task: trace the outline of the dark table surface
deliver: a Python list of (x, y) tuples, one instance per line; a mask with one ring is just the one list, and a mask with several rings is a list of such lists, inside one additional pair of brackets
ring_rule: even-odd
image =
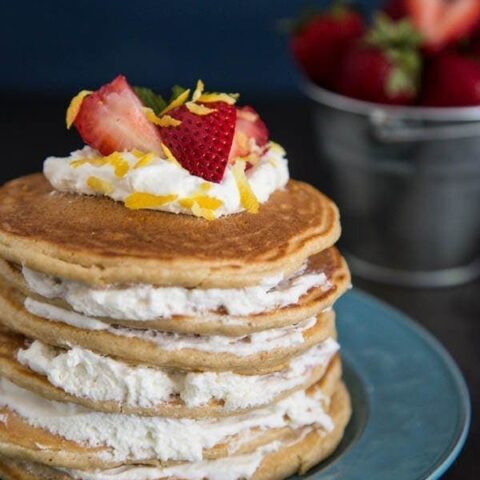
[[(455, 288), (431, 289), (411, 289), (377, 284), (354, 277), (354, 287), (363, 289), (404, 311), (423, 325), (441, 341), (460, 366), (469, 387), (473, 409), (473, 419), (466, 445), (460, 456), (443, 478), (450, 480), (480, 479), (480, 421), (479, 417), (480, 397), (480, 280)], [(28, 96), (8, 95), (0, 95), (0, 130), (2, 149), (0, 176), (2, 182), (20, 175), (40, 170), (45, 157), (53, 154), (62, 155), (79, 146), (80, 142), (75, 132), (66, 132), (64, 124), (64, 117), (66, 98), (52, 98), (35, 95)], [(316, 157), (308, 103), (299, 99), (284, 99), (272, 100), (258, 99), (253, 101), (269, 126), (273, 138), (281, 143), (287, 150), (291, 166), (292, 176), (310, 182), (323, 189), (325, 182), (321, 172), (321, 160)]]

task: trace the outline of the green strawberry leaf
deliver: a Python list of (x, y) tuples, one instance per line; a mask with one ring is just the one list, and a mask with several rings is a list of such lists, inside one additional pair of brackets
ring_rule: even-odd
[(152, 109), (157, 116), (167, 105), (167, 103), (162, 96), (157, 94), (150, 89), (145, 87), (133, 87), (135, 92), (145, 106)]

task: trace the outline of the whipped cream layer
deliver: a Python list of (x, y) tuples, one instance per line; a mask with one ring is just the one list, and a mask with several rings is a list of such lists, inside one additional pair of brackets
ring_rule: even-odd
[(229, 353), (239, 356), (246, 356), (261, 352), (282, 348), (293, 347), (305, 343), (303, 332), (313, 327), (317, 321), (315, 316), (295, 325), (253, 333), (248, 335), (233, 337), (217, 335), (205, 336), (182, 334), (149, 330), (131, 329), (118, 326), (114, 326), (96, 319), (27, 297), (24, 303), (26, 310), (35, 315), (48, 320), (60, 322), (79, 328), (90, 330), (103, 330), (113, 334), (133, 338), (138, 338), (153, 343), (162, 349), (170, 351), (188, 349), (219, 353)]
[(305, 383), (316, 366), (327, 366), (340, 347), (334, 339), (327, 339), (291, 361), (287, 370), (270, 374), (248, 376), (235, 374), (231, 372), (175, 372), (143, 366), (132, 366), (120, 361), (75, 346), (64, 351), (56, 349), (35, 340), (30, 346), (18, 352), (17, 357), (18, 361), (32, 370), (47, 377), (51, 384), (77, 397), (89, 398), (95, 401), (113, 401), (134, 406), (147, 408), (179, 398), (190, 408), (201, 406), (213, 400), (223, 401), (225, 410), (231, 411), (265, 405), (282, 393)]
[(99, 454), (103, 459), (117, 461), (136, 460), (140, 461), (155, 458), (164, 461), (174, 460), (183, 461), (202, 461), (204, 451), (236, 435), (233, 450), (262, 432), (271, 429), (287, 427), (295, 429), (313, 425), (321, 427), (326, 431), (331, 431), (334, 426), (332, 420), (324, 411), (323, 404), (327, 401), (319, 391), (309, 395), (302, 391), (297, 392), (275, 404), (249, 413), (215, 420), (176, 419), (163, 417), (145, 417), (134, 415), (110, 414), (97, 412), (72, 404), (49, 401), (15, 385), (2, 377), (0, 381), (0, 404), (16, 412), (29, 424), (75, 442), (93, 447), (109, 447), (109, 450)]
[(123, 466), (118, 468), (99, 471), (88, 472), (70, 469), (56, 469), (66, 473), (77, 480), (157, 480), (161, 478), (179, 478), (187, 480), (248, 480), (253, 476), (265, 457), (269, 454), (302, 440), (311, 430), (307, 428), (296, 439), (290, 442), (284, 442), (276, 441), (263, 446), (249, 454), (231, 456), (213, 460), (206, 460), (198, 462), (180, 464), (165, 468), (149, 466)]
[[(214, 211), (215, 218), (243, 211), (240, 195), (232, 170), (232, 166), (228, 164), (221, 183), (209, 182), (200, 177), (193, 175), (178, 164), (154, 155), (147, 165), (138, 167), (139, 158), (132, 153), (122, 152), (121, 157), (128, 165), (128, 170), (121, 177), (111, 164), (99, 165), (86, 162), (79, 165), (78, 161), (98, 159), (101, 155), (95, 150), (87, 146), (82, 149), (71, 153), (68, 157), (50, 157), (45, 160), (43, 170), (44, 174), (54, 188), (58, 191), (92, 195), (100, 194), (89, 186), (89, 178), (94, 177), (109, 185), (109, 191), (101, 192), (116, 201), (123, 201), (133, 193), (146, 193), (158, 196), (175, 195), (176, 199), (154, 209), (175, 213), (192, 214), (192, 210), (181, 205), (181, 200), (191, 198), (199, 194), (208, 185), (208, 195), (221, 201), (222, 205)], [(284, 187), (289, 179), (288, 163), (282, 148), (268, 148), (256, 165), (245, 172), (252, 191), (260, 203), (265, 203), (274, 191)]]
[(70, 469), (56, 469), (69, 475), (77, 480), (157, 480), (161, 478), (179, 478), (187, 480), (249, 480), (254, 474), (262, 462), (265, 456), (293, 443), (300, 441), (311, 429), (305, 429), (302, 435), (292, 442), (282, 442), (276, 441), (261, 447), (252, 453), (243, 455), (238, 455), (226, 457), (215, 460), (206, 460), (198, 462), (185, 463), (164, 468), (149, 466), (123, 466), (118, 468), (99, 471), (88, 472)]
[(294, 304), (312, 288), (319, 287), (326, 290), (331, 286), (324, 272), (308, 272), (306, 263), (299, 271), (284, 280), (282, 274), (264, 279), (261, 285), (235, 289), (191, 289), (180, 287), (159, 287), (139, 284), (120, 287), (112, 285), (105, 288), (92, 287), (82, 283), (58, 278), (23, 267), (22, 273), (28, 287), (33, 292), (48, 299), (61, 299), (68, 303), (74, 310), (88, 316), (137, 321), (146, 321), (161, 318), (169, 318), (175, 315), (203, 315), (209, 312), (223, 310), (228, 315), (245, 316), (264, 312)]

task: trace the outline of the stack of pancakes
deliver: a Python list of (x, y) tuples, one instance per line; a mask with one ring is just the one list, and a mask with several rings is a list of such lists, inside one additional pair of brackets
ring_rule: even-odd
[(351, 412), (348, 393), (342, 381), (332, 305), (350, 286), (349, 270), (334, 245), (341, 233), (336, 205), (310, 186), (292, 180), (284, 190), (276, 191), (255, 216), (246, 212), (210, 222), (190, 216), (144, 210), (132, 211), (108, 199), (55, 192), (41, 174), (16, 179), (0, 188), (0, 327), (0, 473), (3, 479), (156, 480), (166, 478), (191, 479), (284, 478), (296, 472), (304, 472), (330, 454), (340, 442)]

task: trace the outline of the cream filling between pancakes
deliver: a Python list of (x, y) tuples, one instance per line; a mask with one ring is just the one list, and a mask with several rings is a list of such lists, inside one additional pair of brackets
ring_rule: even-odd
[(179, 397), (189, 409), (200, 406), (214, 400), (223, 401), (225, 410), (231, 411), (265, 405), (282, 393), (305, 383), (308, 379), (313, 369), (318, 366), (327, 366), (339, 348), (338, 342), (330, 338), (315, 346), (291, 361), (287, 369), (272, 374), (247, 376), (228, 372), (184, 372), (141, 366), (133, 366), (79, 347), (72, 347), (67, 350), (56, 349), (36, 340), (28, 347), (18, 352), (17, 357), (18, 361), (38, 373), (47, 377), (51, 384), (77, 397), (89, 398), (95, 401), (112, 401), (147, 408)]
[(245, 414), (218, 419), (201, 420), (100, 413), (72, 404), (49, 401), (15, 385), (2, 377), (0, 381), (0, 404), (14, 411), (29, 424), (43, 429), (74, 442), (92, 447), (108, 447), (108, 449), (99, 453), (100, 459), (117, 461), (158, 459), (162, 461), (202, 461), (203, 451), (228, 440), (235, 435), (234, 447), (232, 453), (243, 443), (250, 441), (257, 435), (266, 430), (288, 427), (296, 429), (314, 425), (328, 432), (335, 427), (329, 415), (324, 411), (323, 404), (328, 401), (319, 390), (307, 395), (305, 391), (297, 392), (275, 404)]
[(251, 478), (267, 455), (302, 440), (312, 429), (306, 428), (294, 440), (286, 442), (276, 441), (263, 446), (249, 454), (231, 456), (214, 460), (207, 460), (199, 462), (187, 463), (165, 468), (146, 466), (125, 466), (113, 469), (89, 472), (70, 469), (56, 469), (66, 473), (76, 480), (156, 480), (160, 478), (179, 478), (187, 480), (203, 480), (207, 478), (211, 480), (247, 480)]
[(295, 325), (274, 329), (267, 330), (237, 337), (232, 337), (216, 335), (205, 336), (182, 334), (152, 330), (131, 329), (118, 326), (113, 326), (104, 322), (46, 303), (40, 302), (31, 298), (27, 297), (24, 303), (26, 310), (35, 315), (48, 320), (64, 323), (78, 328), (90, 330), (101, 330), (121, 336), (141, 339), (153, 343), (163, 350), (170, 351), (188, 349), (216, 353), (229, 353), (241, 357), (272, 350), (279, 348), (291, 348), (305, 343), (303, 333), (314, 326), (318, 320), (315, 316)]
[(228, 315), (246, 316), (261, 313), (294, 304), (311, 289), (317, 287), (327, 290), (331, 286), (324, 272), (307, 272), (307, 262), (300, 270), (287, 278), (282, 275), (266, 278), (260, 285), (235, 289), (191, 289), (180, 287), (156, 287), (151, 285), (109, 286), (105, 288), (92, 287), (82, 283), (58, 278), (23, 267), (22, 274), (29, 289), (40, 296), (50, 299), (61, 299), (68, 303), (74, 311), (93, 317), (103, 317), (121, 320), (140, 321), (154, 320), (160, 318), (169, 318), (175, 315), (201, 316), (213, 311), (223, 311)]

